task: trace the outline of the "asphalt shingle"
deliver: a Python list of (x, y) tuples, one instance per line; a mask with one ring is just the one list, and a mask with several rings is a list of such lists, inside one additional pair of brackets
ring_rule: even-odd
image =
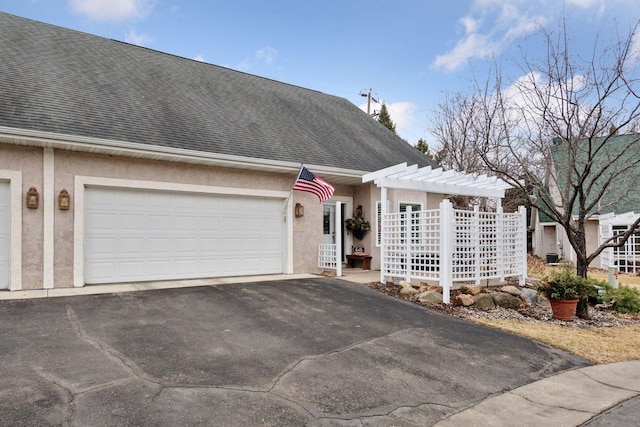
[(346, 99), (213, 65), (6, 14), (0, 12), (0, 126), (90, 137), (262, 159), (289, 161), (365, 171), (372, 171), (403, 162), (425, 166), (433, 163), (406, 142), (371, 118)]

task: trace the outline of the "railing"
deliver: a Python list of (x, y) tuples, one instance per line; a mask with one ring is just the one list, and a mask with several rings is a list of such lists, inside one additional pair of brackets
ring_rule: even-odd
[(318, 252), (318, 267), (322, 269), (337, 269), (337, 261), (336, 244), (320, 244)]
[(445, 199), (439, 209), (413, 212), (408, 208), (406, 212), (386, 214), (383, 220), (382, 229), (381, 268), (385, 277), (402, 278), (409, 281), (413, 279), (439, 281), (443, 289), (443, 301), (448, 304), (450, 287), (454, 281), (468, 281), (478, 283), (482, 280), (495, 279), (503, 280), (507, 277), (518, 277), (520, 284), (524, 284), (527, 270), (526, 257), (526, 212), (522, 206), (517, 213), (491, 212), (454, 210), (450, 202)]

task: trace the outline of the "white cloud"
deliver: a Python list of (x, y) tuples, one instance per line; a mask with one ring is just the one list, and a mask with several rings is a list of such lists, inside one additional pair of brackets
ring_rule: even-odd
[(153, 41), (153, 38), (148, 35), (144, 34), (137, 34), (134, 30), (130, 30), (125, 36), (125, 42), (139, 46), (146, 46)]
[(640, 31), (635, 33), (634, 33), (631, 39), (631, 42), (629, 54), (624, 64), (625, 69), (628, 70), (636, 66), (636, 65), (640, 59)]
[(458, 21), (464, 28), (464, 35), (449, 52), (437, 56), (433, 62), (433, 67), (449, 72), (458, 69), (472, 59), (485, 59), (498, 55), (517, 38), (533, 33), (537, 28), (546, 22), (545, 16), (534, 13), (540, 8), (531, 7), (522, 11), (522, 3), (517, 0), (508, 1), (484, 0), (475, 0), (474, 5), (475, 16), (471, 14), (462, 18)]
[[(391, 119), (396, 124), (396, 133), (400, 136), (416, 144), (419, 138), (423, 137), (422, 132), (416, 130), (417, 125), (417, 121), (414, 115), (418, 105), (408, 101), (402, 101), (388, 104), (384, 100), (380, 100), (380, 102), (372, 102), (370, 107), (371, 113), (377, 112), (380, 110), (382, 103), (385, 103)], [(367, 112), (367, 103), (358, 106), (363, 112)]]
[(577, 6), (583, 8), (587, 8), (592, 7), (596, 5), (599, 5), (603, 2), (600, 0), (567, 0), (568, 4)]
[(453, 71), (461, 66), (468, 61), (474, 58), (488, 58), (495, 54), (499, 49), (497, 45), (492, 41), (488, 35), (475, 34), (471, 34), (458, 42), (455, 48), (448, 53), (437, 56), (433, 64), (437, 68), (447, 71)]
[(153, 0), (69, 0), (69, 4), (72, 10), (94, 20), (101, 21), (119, 21), (137, 18), (143, 18), (150, 12), (153, 7)]
[(278, 56), (278, 51), (270, 46), (268, 46), (257, 51), (256, 53), (256, 57), (261, 60), (263, 60), (266, 64), (270, 65)]
[(200, 54), (193, 58), (193, 59), (200, 62), (206, 62), (203, 55)]
[(471, 17), (472, 16), (465, 16), (467, 17), (463, 17), (460, 21), (463, 25), (465, 28), (465, 32), (466, 34), (473, 33), (478, 29), (480, 25), (480, 21)]

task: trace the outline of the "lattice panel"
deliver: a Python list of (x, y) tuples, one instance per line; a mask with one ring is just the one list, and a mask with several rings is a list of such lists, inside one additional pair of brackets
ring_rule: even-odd
[[(443, 277), (441, 269), (448, 268), (454, 281), (476, 281), (487, 279), (524, 275), (526, 270), (524, 263), (526, 249), (525, 218), (523, 214), (517, 213), (511, 214), (456, 210), (451, 210), (451, 224), (442, 224), (442, 212), (440, 209), (407, 213), (387, 213), (383, 219), (382, 253), (385, 276), (431, 280), (438, 280)], [(451, 235), (451, 266), (442, 265), (442, 235)], [(449, 233), (443, 233), (443, 226), (452, 227)]]
[(337, 261), (336, 244), (320, 244), (318, 252), (318, 267), (322, 269), (337, 269)]

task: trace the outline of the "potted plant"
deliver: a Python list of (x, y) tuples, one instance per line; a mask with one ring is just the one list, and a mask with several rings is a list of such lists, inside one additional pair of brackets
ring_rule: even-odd
[(352, 232), (357, 239), (362, 240), (365, 236), (367, 232), (371, 230), (371, 226), (369, 222), (364, 219), (364, 215), (362, 211), (361, 206), (359, 206), (355, 213), (353, 217), (345, 220), (345, 226), (347, 230)]
[(590, 286), (585, 279), (576, 275), (571, 265), (565, 265), (552, 273), (550, 277), (545, 278), (541, 284), (537, 288), (538, 292), (546, 296), (550, 302), (554, 318), (561, 320), (572, 320), (576, 310), (577, 303), (582, 296), (588, 295)]

